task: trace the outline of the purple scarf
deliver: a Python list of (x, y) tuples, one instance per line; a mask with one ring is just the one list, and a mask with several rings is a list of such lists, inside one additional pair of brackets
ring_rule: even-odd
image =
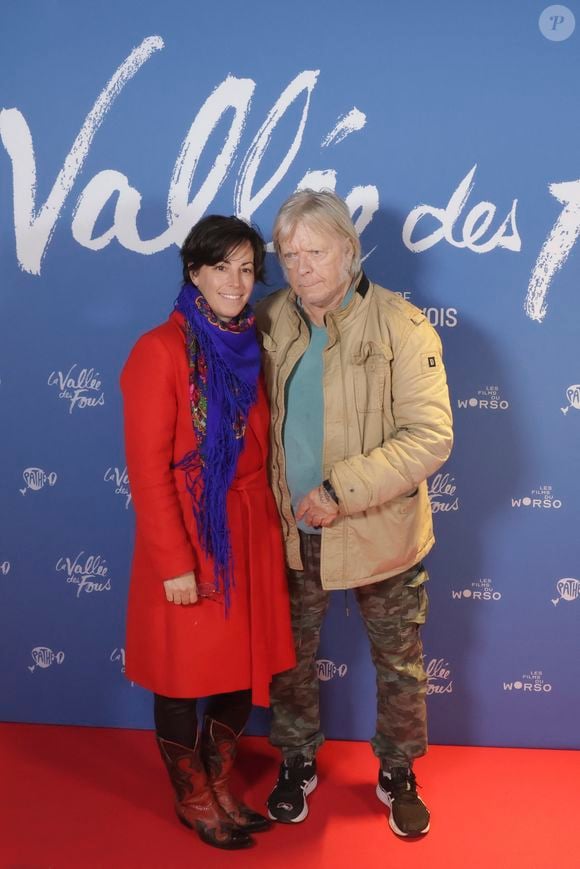
[(190, 398), (193, 424), (197, 442), (196, 449), (186, 454), (175, 466), (184, 469), (200, 541), (205, 554), (214, 560), (214, 588), (223, 591), (227, 610), (230, 602), (230, 587), (233, 583), (232, 556), (226, 505), (227, 494), (234, 478), (238, 460), (244, 445), (244, 438), (249, 412), (257, 397), (257, 383), (260, 366), (260, 354), (254, 317), (248, 305), (239, 315), (228, 322), (220, 321), (196, 286), (184, 284), (175, 304), (175, 309), (183, 314), (186, 320), (186, 338), (190, 370)]

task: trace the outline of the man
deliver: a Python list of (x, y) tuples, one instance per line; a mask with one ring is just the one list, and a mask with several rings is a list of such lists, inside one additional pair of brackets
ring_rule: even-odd
[(426, 480), (448, 457), (452, 443), (452, 420), (440, 341), (422, 313), (399, 296), (370, 282), (361, 270), (359, 240), (345, 203), (333, 193), (304, 190), (293, 195), (281, 208), (274, 225), (274, 244), (290, 286), (268, 297), (258, 306), (257, 320), (263, 335), (264, 367), (271, 400), (272, 425), (271, 480), (281, 517), (286, 549), (297, 667), (273, 678), (271, 696), (273, 719), (271, 742), (282, 749), (283, 760), (278, 781), (268, 800), (269, 817), (288, 824), (303, 821), (308, 813), (306, 798), (317, 785), (315, 753), (324, 740), (320, 727), (316, 658), (321, 626), (331, 590), (353, 588), (369, 638), (377, 677), (378, 717), (372, 747), (380, 762), (377, 796), (390, 808), (389, 824), (399, 836), (416, 836), (429, 831), (429, 811), (418, 796), (411, 762), (426, 752), (425, 674), (419, 630), (427, 613), (426, 572), (421, 562), (434, 543)]

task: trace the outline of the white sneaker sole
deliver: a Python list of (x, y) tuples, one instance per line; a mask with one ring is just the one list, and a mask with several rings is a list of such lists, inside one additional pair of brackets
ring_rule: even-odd
[[(389, 817), (388, 821), (391, 828), (396, 834), (402, 837), (409, 837), (410, 834), (400, 830), (395, 822), (391, 808), (392, 801), (387, 793), (382, 788), (378, 783), (376, 789), (376, 795), (381, 802), (389, 808)], [(412, 835), (417, 836), (426, 834), (430, 829), (430, 821), (425, 828)], [(424, 805), (423, 801), (418, 797), (419, 801)]]
[[(269, 809), (267, 813), (269, 818), (280, 823), (299, 823), (305, 820), (309, 812), (307, 803), (305, 799), (304, 808), (297, 817), (287, 821), (281, 821), (272, 814)], [(305, 798), (312, 793), (317, 786), (318, 782), (317, 775), (314, 775), (307, 783), (303, 789), (303, 793)]]

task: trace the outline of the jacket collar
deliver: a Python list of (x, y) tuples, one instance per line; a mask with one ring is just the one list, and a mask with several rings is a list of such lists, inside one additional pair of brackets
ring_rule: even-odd
[(370, 283), (365, 273), (362, 271), (358, 279), (358, 283), (356, 287), (356, 291), (363, 298), (365, 297), (370, 285)]
[[(344, 319), (357, 307), (361, 300), (365, 298), (370, 286), (370, 281), (362, 270), (355, 280), (355, 292), (349, 302), (344, 308), (340, 308), (335, 311), (329, 312), (333, 318)], [(304, 315), (301, 312), (298, 298), (293, 290), (289, 287), (288, 300), (295, 314), (299, 319), (303, 319)]]

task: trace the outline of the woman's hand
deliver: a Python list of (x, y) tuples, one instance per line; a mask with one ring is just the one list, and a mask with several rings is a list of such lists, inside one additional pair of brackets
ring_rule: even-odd
[(164, 581), (165, 592), (167, 601), (179, 605), (195, 604), (198, 599), (196, 582), (194, 572), (190, 572), (180, 576)]

